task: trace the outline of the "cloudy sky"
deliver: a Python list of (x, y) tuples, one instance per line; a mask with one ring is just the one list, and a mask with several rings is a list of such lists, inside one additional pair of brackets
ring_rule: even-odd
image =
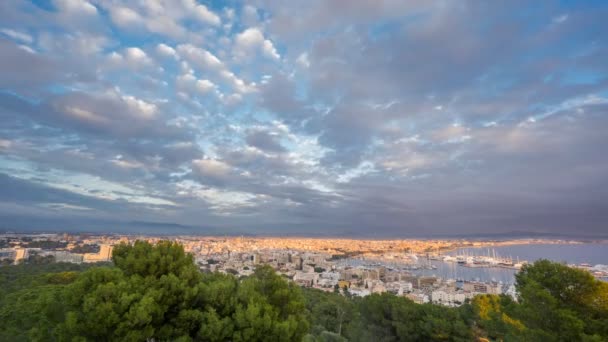
[(310, 1), (85, 0), (0, 0), (0, 229), (95, 230), (165, 233), (264, 234), (387, 236), (494, 233), (517, 231), (592, 234), (608, 233), (608, 3), (604, 1), (408, 1), (396, 0)]

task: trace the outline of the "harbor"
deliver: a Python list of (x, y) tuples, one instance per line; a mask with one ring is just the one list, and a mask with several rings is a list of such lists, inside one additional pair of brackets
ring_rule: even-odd
[(343, 260), (346, 265), (357, 266), (375, 267), (384, 266), (393, 270), (405, 271), (418, 276), (431, 276), (459, 281), (474, 281), (497, 282), (507, 285), (514, 283), (516, 273), (525, 265), (540, 259), (546, 259), (567, 264), (571, 267), (587, 270), (598, 279), (608, 281), (608, 245), (602, 243), (598, 244), (561, 245), (547, 244), (533, 244), (504, 246), (492, 248), (483, 247), (471, 248), (462, 248), (444, 252), (433, 251), (426, 253), (396, 253), (392, 252), (380, 254), (360, 256)]
[(429, 260), (438, 260), (450, 263), (456, 263), (464, 267), (475, 268), (490, 268), (494, 267), (518, 270), (524, 265), (528, 263), (528, 261), (519, 259), (519, 257), (514, 258), (510, 256), (508, 257), (502, 257), (497, 254), (495, 249), (487, 249), (487, 254), (473, 254), (466, 250), (460, 253), (455, 256), (449, 255), (434, 254), (434, 255), (429, 254), (423, 255)]

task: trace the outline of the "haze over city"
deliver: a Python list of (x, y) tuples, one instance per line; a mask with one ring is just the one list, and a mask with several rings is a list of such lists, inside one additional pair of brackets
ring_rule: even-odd
[(608, 3), (599, 1), (488, 2), (470, 1), (211, 1), (9, 0), (0, 2), (0, 231), (111, 231), (123, 233), (230, 235), (423, 236), (509, 233), (514, 231), (588, 236), (605, 235), (608, 218), (608, 114)]

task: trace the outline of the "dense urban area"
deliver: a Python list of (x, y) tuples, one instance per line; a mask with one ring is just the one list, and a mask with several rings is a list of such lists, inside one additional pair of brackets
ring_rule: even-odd
[[(448, 240), (362, 240), (350, 239), (219, 237), (173, 237), (173, 241), (179, 242), (187, 252), (193, 254), (196, 265), (203, 271), (227, 273), (240, 277), (251, 276), (258, 265), (269, 265), (279, 274), (301, 286), (327, 291), (335, 291), (361, 297), (376, 293), (390, 292), (399, 296), (404, 296), (417, 303), (432, 303), (450, 306), (458, 306), (479, 294), (506, 294), (515, 299), (516, 294), (514, 284), (478, 279), (444, 279), (436, 275), (416, 275), (412, 271), (437, 268), (428, 260), (439, 260), (465, 267), (495, 267), (519, 269), (527, 262), (489, 256), (443, 255), (446, 252), (465, 247), (494, 246), (529, 243), (578, 243), (574, 241), (539, 240), (484, 241)], [(4, 265), (21, 263), (25, 261), (40, 263), (62, 262), (81, 263), (111, 262), (113, 245), (139, 240), (154, 243), (167, 238), (140, 236), (121, 236), (115, 235), (99, 236), (62, 234), (18, 235), (6, 234), (1, 241), (0, 260)], [(608, 277), (608, 266), (583, 264), (570, 266), (588, 270), (598, 278)]]
[[(605, 266), (567, 265), (544, 260), (532, 263), (493, 256), (474, 256), (449, 253), (464, 247), (540, 242), (536, 240), (514, 241), (378, 240), (228, 237), (190, 237), (100, 236), (59, 234), (25, 235), (6, 234), (0, 237), (0, 340), (111, 340), (286, 341), (444, 341), (494, 340), (525, 341), (605, 341), (608, 336), (608, 283), (599, 280), (606, 276)], [(518, 271), (513, 284), (465, 279), (453, 279), (417, 274), (416, 270), (434, 267), (430, 260), (453, 263), (460, 267), (500, 267)]]

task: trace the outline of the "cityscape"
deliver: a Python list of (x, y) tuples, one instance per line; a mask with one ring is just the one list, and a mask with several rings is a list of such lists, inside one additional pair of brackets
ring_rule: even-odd
[[(74, 234), (3, 234), (0, 238), (5, 248), (0, 249), (0, 262), (19, 264), (33, 258), (48, 258), (47, 262), (87, 263), (112, 262), (112, 247), (121, 243), (128, 244), (138, 240), (153, 243), (165, 240), (175, 241), (182, 245), (187, 253), (191, 253), (197, 266), (204, 272), (218, 272), (241, 277), (251, 276), (259, 265), (269, 265), (280, 275), (303, 287), (360, 297), (386, 292), (405, 297), (419, 304), (430, 303), (457, 307), (481, 294), (504, 294), (516, 299), (514, 280), (506, 283), (492, 279), (468, 278), (450, 278), (432, 273), (438, 268), (432, 262), (441, 262), (469, 268), (501, 268), (518, 270), (529, 261), (497, 256), (493, 247), (516, 245), (554, 244), (559, 245), (584, 244), (575, 240), (555, 240), (531, 239), (495, 241), (439, 240), (385, 240), (249, 237), (204, 237), (190, 236), (168, 237)], [(608, 281), (608, 265), (581, 263), (568, 266), (588, 271), (601, 280)], [(481, 248), (488, 251), (488, 255), (469, 255), (459, 250)], [(428, 270), (427, 275), (418, 274), (418, 270)], [(608, 241), (598, 241), (605, 245)]]

